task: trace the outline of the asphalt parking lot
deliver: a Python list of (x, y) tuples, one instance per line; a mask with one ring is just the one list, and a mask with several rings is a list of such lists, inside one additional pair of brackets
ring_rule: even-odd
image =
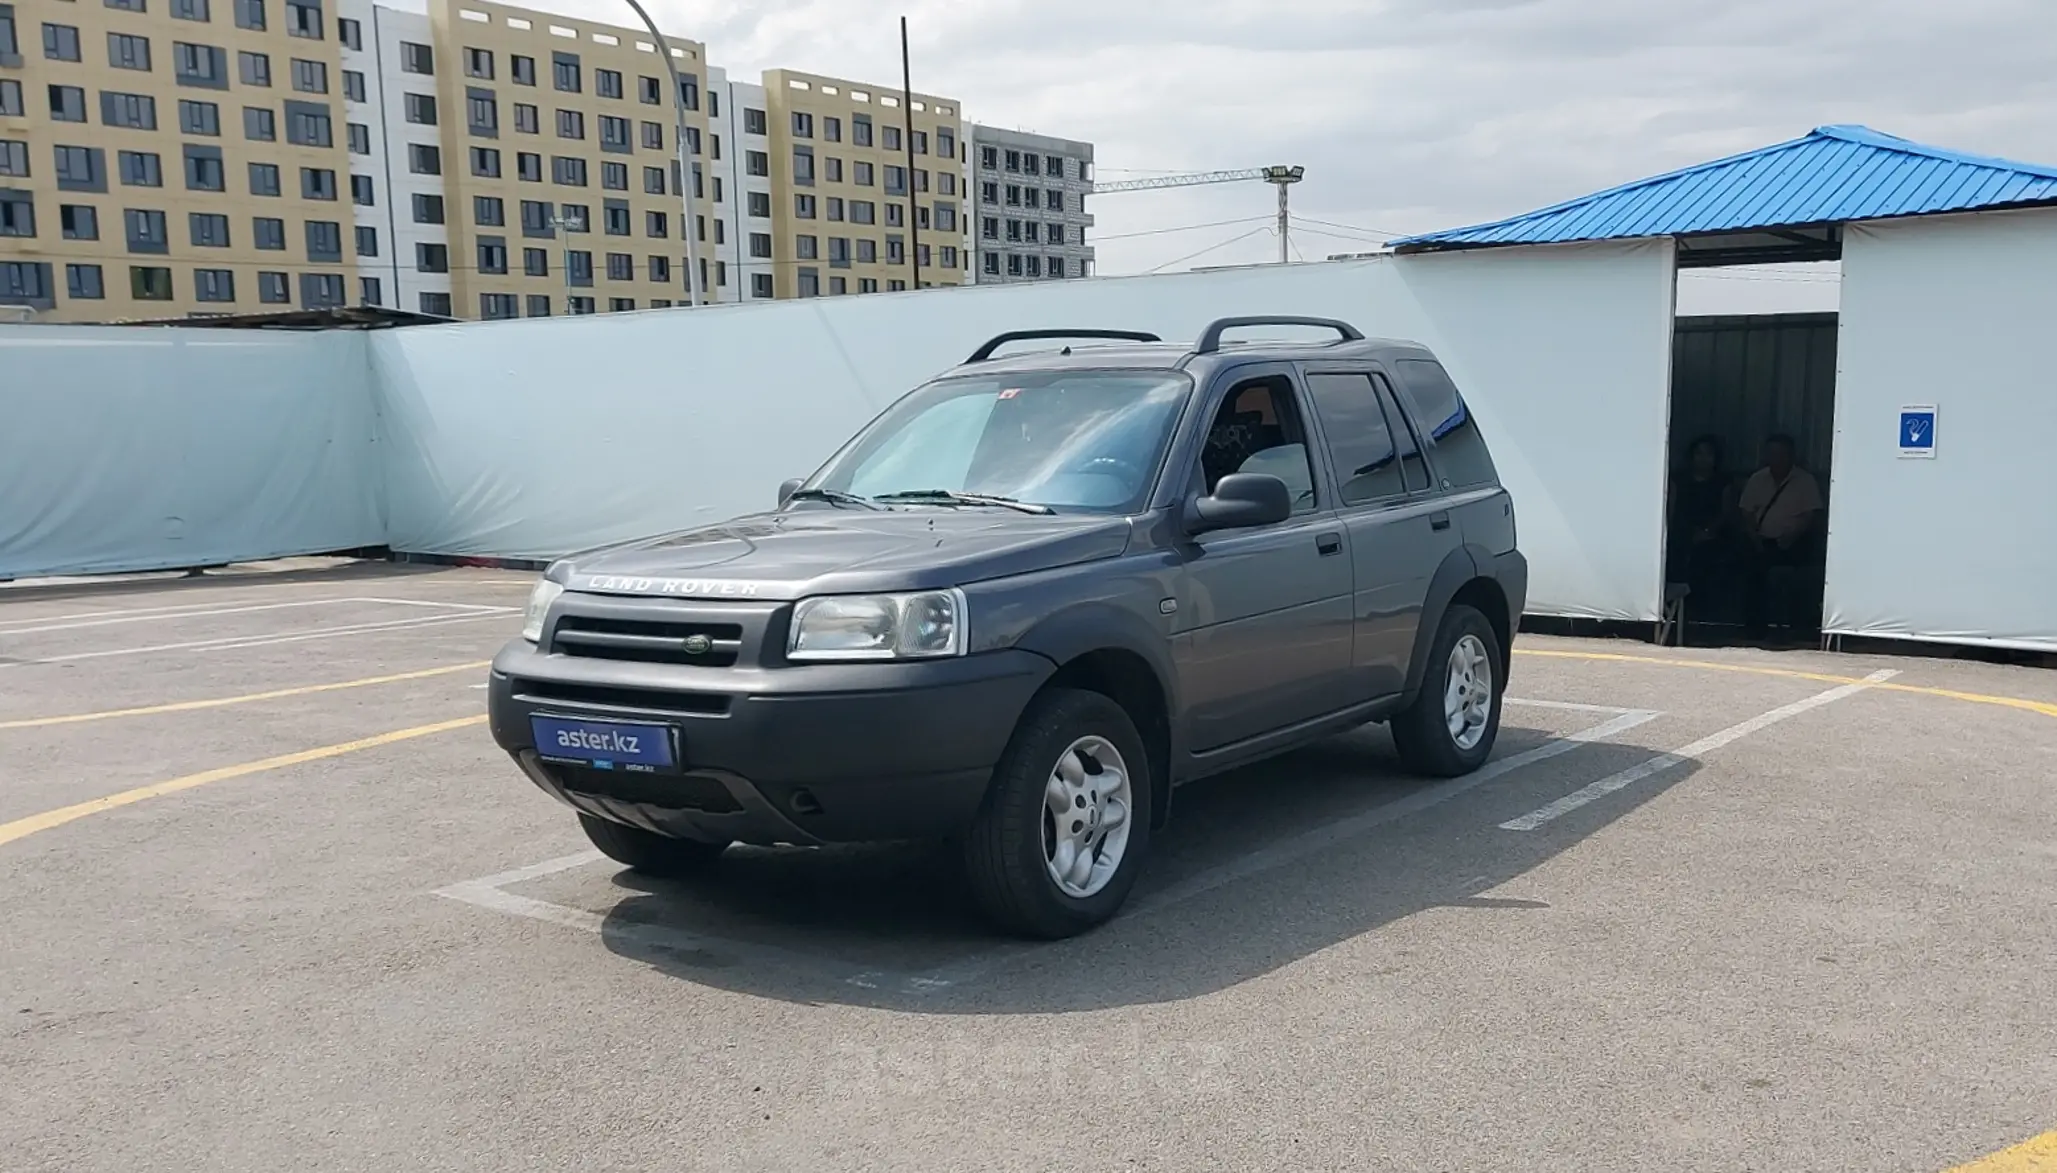
[(518, 776), (483, 728), (484, 661), (516, 630), (531, 576), (506, 571), (349, 565), (316, 571), (7, 590), (0, 602), (0, 1161), (8, 1171), (838, 1169), (1865, 1170), (2032, 1169), (2057, 1148), (2057, 672), (1945, 659), (1678, 649), (1522, 636), (1497, 758), (1478, 776), (1435, 784), (1404, 776), (1378, 727), (1185, 790), (1127, 914), (1098, 933), (1052, 946), (1006, 943), (980, 929), (943, 853), (924, 847), (731, 851), (707, 880), (642, 881), (593, 854), (569, 814)]

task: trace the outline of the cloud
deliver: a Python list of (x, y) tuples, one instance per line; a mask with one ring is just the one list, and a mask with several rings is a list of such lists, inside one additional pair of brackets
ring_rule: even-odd
[[(970, 119), (1094, 141), (1102, 179), (1149, 169), (1209, 170), (1297, 162), (1308, 172), (1291, 197), (1304, 222), (1294, 241), (1307, 258), (1363, 248), (1376, 237), (1498, 218), (1639, 177), (1793, 137), (1823, 122), (1858, 122), (1907, 137), (1981, 153), (2057, 162), (2057, 75), (2047, 54), (2057, 39), (2057, 3), (2023, 0), (1697, 0), (995, 0), (648, 0), (663, 26), (708, 44), (711, 59), (741, 78), (778, 65), (891, 84), (899, 78), (898, 16), (908, 16), (916, 88), (958, 97)], [(1230, 239), (1274, 210), (1272, 189), (1251, 183), (1107, 195), (1094, 201), (1102, 273), (1142, 271)], [(1277, 242), (1267, 229), (1186, 263), (1234, 263), (1274, 259)], [(546, 7), (617, 23), (634, 18), (619, 0), (548, 0)]]

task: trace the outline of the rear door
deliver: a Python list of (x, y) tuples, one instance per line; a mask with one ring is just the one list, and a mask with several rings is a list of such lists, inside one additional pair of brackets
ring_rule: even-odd
[(1435, 498), (1433, 484), (1417, 438), (1394, 399), (1387, 376), (1376, 362), (1309, 365), (1306, 376), (1328, 462), (1334, 471), (1336, 507), (1347, 530), (1353, 566), (1353, 692), (1370, 699), (1402, 693), (1430, 581), (1445, 557), (1460, 544), (1459, 533), (1443, 503)]

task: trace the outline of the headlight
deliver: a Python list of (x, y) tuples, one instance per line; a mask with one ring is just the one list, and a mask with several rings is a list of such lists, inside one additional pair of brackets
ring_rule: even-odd
[(948, 590), (882, 595), (824, 596), (802, 599), (795, 607), (788, 643), (789, 660), (874, 660), (952, 656), (964, 654), (966, 610), (962, 591)]
[(536, 583), (527, 604), (521, 634), (522, 638), (531, 643), (539, 643), (546, 617), (551, 605), (564, 591), (564, 587), (546, 579)]

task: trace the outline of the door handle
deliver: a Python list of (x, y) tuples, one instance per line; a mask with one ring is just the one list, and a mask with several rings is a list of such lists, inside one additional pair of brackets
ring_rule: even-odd
[(1341, 548), (1340, 534), (1331, 532), (1317, 535), (1317, 548), (1320, 555), (1326, 556), (1338, 553)]
[(1430, 522), (1432, 530), (1437, 531), (1447, 530), (1451, 524), (1451, 518), (1449, 512), (1440, 512), (1430, 516)]

